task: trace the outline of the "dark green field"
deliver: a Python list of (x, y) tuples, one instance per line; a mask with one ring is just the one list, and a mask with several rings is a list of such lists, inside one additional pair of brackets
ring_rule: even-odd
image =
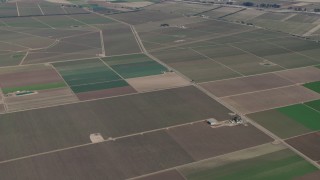
[(104, 58), (102, 59), (108, 64), (123, 77), (126, 78), (132, 78), (145, 76), (154, 75), (160, 74), (168, 70), (157, 62), (151, 59), (147, 56), (143, 54), (134, 54), (132, 55), (117, 56)]
[(295, 105), (278, 109), (278, 111), (279, 111), (294, 120), (308, 128), (312, 130), (320, 130), (320, 113), (302, 104), (297, 104), (299, 105)]
[(315, 100), (317, 101), (313, 101), (305, 103), (306, 105), (318, 111), (320, 111), (320, 100)]
[(128, 84), (119, 76), (109, 68), (99, 59), (88, 59), (90, 60), (74, 61), (69, 62), (55, 63), (54, 65), (65, 80), (71, 88), (75, 93), (85, 92), (99, 90), (108, 89), (118, 87), (128, 86)]
[(303, 86), (316, 92), (320, 93), (320, 81), (316, 82), (313, 82), (305, 84)]

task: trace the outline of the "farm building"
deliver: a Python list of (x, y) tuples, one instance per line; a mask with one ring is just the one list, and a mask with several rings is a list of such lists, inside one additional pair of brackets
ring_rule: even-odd
[(209, 118), (211, 119), (207, 119), (206, 121), (209, 125), (214, 126), (212, 125), (217, 125), (218, 124), (218, 120), (217, 120), (213, 118)]

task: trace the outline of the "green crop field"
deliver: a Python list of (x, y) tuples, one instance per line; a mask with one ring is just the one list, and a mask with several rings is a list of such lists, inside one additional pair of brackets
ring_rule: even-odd
[(157, 62), (151, 59), (147, 56), (143, 54), (135, 54), (131, 55), (117, 56), (104, 58), (103, 60), (108, 64), (123, 77), (126, 78), (130, 78), (146, 76), (153, 75), (161, 74), (162, 72), (167, 71), (167, 69)]
[(317, 171), (317, 168), (313, 166), (306, 161), (302, 158), (289, 150), (286, 149), (249, 159), (242, 160), (230, 163), (220, 166), (212, 168), (206, 167), (199, 168), (199, 170), (195, 169), (190, 173), (186, 172), (183, 172), (188, 180), (236, 180), (246, 180), (250, 179), (255, 180), (264, 180), (268, 179), (279, 180), (290, 180), (297, 177), (313, 172)]
[(305, 105), (306, 105), (320, 112), (320, 100), (315, 100), (317, 101), (313, 101), (305, 103)]
[(305, 104), (299, 104), (285, 107), (252, 114), (248, 116), (258, 123), (277, 135), (282, 138), (287, 138), (298, 135), (318, 130), (320, 130), (320, 113), (309, 107), (315, 107), (315, 110), (319, 105), (319, 101), (314, 101)]
[(78, 61), (73, 61), (58, 63), (53, 64), (71, 88), (75, 93), (91, 91), (106, 89), (117, 87), (121, 87), (129, 85), (124, 81), (122, 80), (120, 76), (119, 76), (109, 68), (99, 59), (90, 59), (86, 60)]
[(304, 87), (305, 87), (314, 91), (320, 93), (320, 81), (316, 82), (313, 82), (305, 84), (304, 83)]
[(296, 105), (289, 106), (287, 107), (279, 108), (278, 111), (279, 111), (292, 119), (303, 125), (309, 129), (314, 130), (320, 130), (320, 113), (302, 104), (298, 104)]
[(128, 83), (126, 81), (122, 80), (116, 80), (118, 81), (104, 82), (92, 84), (87, 84), (76, 86), (71, 86), (71, 89), (76, 93), (92, 91), (98, 90), (109, 89), (113, 88), (120, 87), (128, 86)]

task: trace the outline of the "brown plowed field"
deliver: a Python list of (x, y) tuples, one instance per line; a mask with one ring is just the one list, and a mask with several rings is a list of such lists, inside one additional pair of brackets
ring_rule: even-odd
[(305, 67), (307, 68), (302, 68), (289, 70), (277, 72), (275, 74), (290, 80), (296, 83), (306, 83), (316, 81), (320, 81), (320, 69), (315, 67)]
[(137, 91), (132, 88), (133, 87), (128, 86), (124, 87), (121, 87), (109, 89), (102, 90), (92, 91), (87, 92), (79, 93), (76, 94), (79, 99), (82, 100), (96, 99), (106, 97), (116, 96), (121, 95), (134, 93)]
[(286, 142), (310, 158), (315, 161), (319, 161), (320, 159), (320, 132), (317, 132), (313, 133), (301, 136), (286, 140)]
[(25, 86), (29, 85), (46, 83), (61, 82), (62, 80), (60, 76), (58, 75), (56, 71), (49, 66), (48, 67), (42, 66), (43, 67), (38, 66), (40, 68), (36, 69), (31, 68), (30, 70), (26, 69), (21, 72), (21, 71), (14, 68), (11, 69), (11, 72), (8, 71), (2, 74), (0, 69), (0, 86), (1, 88), (10, 87), (14, 87)]
[(5, 114), (1, 115), (0, 128), (0, 141), (2, 145), (0, 149), (0, 161), (63, 148), (91, 142), (88, 136), (93, 133), (100, 133), (104, 138), (125, 136), (128, 135), (197, 121), (213, 117), (219, 120), (225, 119), (229, 117), (229, 110), (203, 93), (192, 86), (187, 87), (152, 92), (130, 95), (119, 97), (84, 102), (65, 105), (31, 110)]
[(175, 128), (170, 129), (167, 131), (171, 136), (174, 139), (196, 160), (200, 160), (224, 154), (243, 149), (263, 144), (272, 141), (272, 139), (251, 125), (247, 126), (239, 125), (240, 126), (226, 127), (212, 128), (204, 122), (200, 122), (192, 125), (183, 126)]
[(136, 179), (139, 180), (185, 180), (185, 179), (178, 171), (174, 170), (170, 170), (165, 172), (155, 174), (153, 175), (148, 176)]
[(25, 179), (27, 174), (31, 180), (69, 180), (70, 178), (80, 180), (119, 180), (138, 176), (170, 168), (188, 163), (193, 162), (192, 158), (168, 135), (162, 131), (158, 131), (142, 135), (138, 135), (107, 142), (62, 151), (10, 162), (11, 163), (0, 164), (0, 173), (3, 179)]
[(286, 87), (275, 89), (257, 92), (240, 95), (233, 96), (221, 98), (226, 102), (241, 112), (245, 114), (257, 112), (261, 111), (289, 105), (318, 99), (320, 98), (320, 94), (300, 86), (289, 86), (291, 87)]
[(260, 75), (241, 78), (212, 82), (204, 83), (200, 85), (209, 91), (213, 94), (219, 97), (220, 97), (245, 93), (256, 91), (269, 89), (274, 88), (291, 85), (293, 83), (276, 75), (272, 74), (263, 74), (265, 75)]
[(102, 31), (104, 44), (105, 44), (105, 51), (107, 55), (108, 56), (126, 54), (136, 53), (140, 53), (141, 51), (132, 31), (129, 26), (121, 24), (116, 24), (112, 23), (114, 24), (104, 26)]

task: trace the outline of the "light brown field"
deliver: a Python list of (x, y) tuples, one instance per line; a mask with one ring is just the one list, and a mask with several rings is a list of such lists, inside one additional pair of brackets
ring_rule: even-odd
[(320, 94), (305, 88), (301, 86), (289, 86), (291, 87), (286, 87), (269, 90), (251, 93), (221, 98), (226, 102), (244, 114), (252, 113), (284, 106), (300, 103), (313, 100), (320, 99)]
[(84, 100), (95, 99), (107, 97), (116, 96), (127, 94), (135, 93), (136, 92), (133, 88), (129, 86), (124, 86), (126, 87), (120, 87), (108, 89), (92, 91), (85, 92), (79, 93), (77, 93), (77, 97), (81, 100)]
[(296, 83), (306, 83), (316, 81), (320, 81), (320, 70), (319, 68), (311, 67), (307, 67), (305, 68), (301, 68), (289, 70), (277, 72), (274, 73), (276, 74), (287, 79)]
[(135, 89), (139, 92), (149, 91), (153, 90), (170, 88), (173, 87), (177, 87), (189, 85), (190, 83), (175, 73), (165, 73), (165, 74), (149, 76), (136, 78), (127, 79), (127, 82)]
[(59, 89), (42, 90), (35, 94), (21, 96), (11, 97), (5, 97), (5, 101), (7, 105), (9, 113), (11, 111), (26, 110), (24, 109), (38, 108), (57, 105), (62, 104), (64, 104), (78, 101), (77, 97), (75, 96), (69, 88), (57, 88)]
[(219, 97), (234, 95), (244, 93), (256, 91), (269, 89), (274, 88), (291, 85), (294, 84), (291, 82), (274, 74), (263, 74), (265, 75), (260, 75), (233, 79), (213, 82), (205, 83), (203, 83), (200, 85), (213, 94)]

